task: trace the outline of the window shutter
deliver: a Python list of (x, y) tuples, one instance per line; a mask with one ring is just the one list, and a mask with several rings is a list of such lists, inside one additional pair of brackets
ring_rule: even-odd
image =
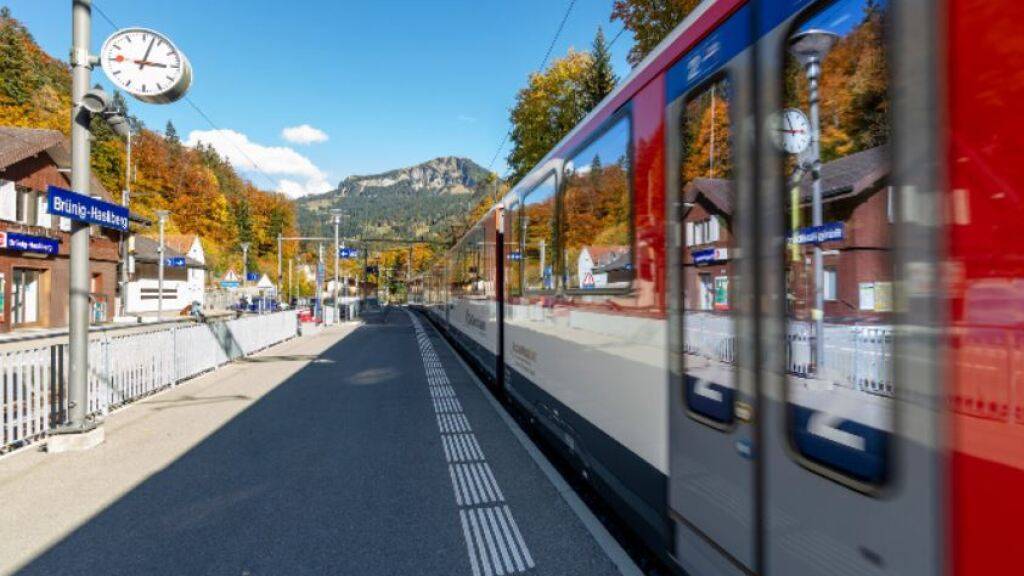
[(0, 219), (10, 221), (16, 221), (17, 201), (17, 193), (14, 182), (0, 180)]
[(686, 246), (692, 246), (694, 243), (694, 222), (686, 222)]
[(64, 217), (59, 217), (59, 230), (66, 232), (71, 232), (71, 219)]
[(712, 216), (709, 221), (709, 241), (718, 241), (720, 238), (720, 224), (718, 216)]
[(48, 199), (46, 195), (41, 194), (37, 196), (37, 212), (36, 225), (41, 227), (48, 228), (52, 227), (52, 219), (50, 214), (48, 211)]

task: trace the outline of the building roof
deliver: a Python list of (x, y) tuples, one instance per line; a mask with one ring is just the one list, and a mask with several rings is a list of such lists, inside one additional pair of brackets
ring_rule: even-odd
[(183, 254), (187, 254), (190, 250), (197, 237), (195, 234), (165, 234), (165, 242), (166, 246), (175, 250)]
[[(56, 165), (60, 168), (70, 168), (70, 143), (63, 133), (57, 130), (28, 128), (7, 126), (0, 126), (0, 171), (5, 170), (12, 165), (44, 152), (48, 154)], [(99, 180), (91, 172), (91, 193), (108, 200), (112, 198)], [(70, 178), (65, 174), (65, 179)]]
[[(853, 196), (869, 191), (877, 189), (889, 175), (890, 171), (888, 145), (883, 145), (846, 156), (823, 164), (821, 171), (823, 200), (828, 201)], [(682, 201), (689, 203), (697, 202), (698, 196), (702, 196), (726, 215), (731, 215), (735, 205), (735, 193), (731, 181), (724, 179), (697, 178), (686, 184)], [(809, 172), (804, 174), (800, 182), (801, 196), (801, 203), (810, 203), (813, 195), (811, 176)]]
[[(134, 236), (134, 256), (137, 262), (151, 262), (155, 263), (159, 262), (158, 252), (159, 244), (158, 240), (144, 236)], [(183, 253), (167, 245), (165, 237), (165, 258), (185, 257), (186, 267), (191, 268), (201, 268), (205, 269), (205, 265), (187, 256)]]
[(588, 246), (583, 247), (590, 255), (596, 266), (615, 259), (620, 253), (628, 252), (629, 247), (622, 245), (600, 246)]

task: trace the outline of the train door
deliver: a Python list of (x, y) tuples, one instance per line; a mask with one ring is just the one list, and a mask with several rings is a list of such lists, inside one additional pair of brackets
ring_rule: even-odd
[(751, 69), (751, 11), (743, 6), (678, 61), (668, 72), (666, 102), (669, 294), (670, 398), (669, 504), (675, 530), (675, 558), (686, 570), (695, 574), (748, 574), (756, 570), (755, 375), (752, 366), (753, 303), (752, 260), (744, 255), (753, 245), (752, 139), (748, 130), (735, 129), (752, 116)]
[(876, 0), (803, 0), (789, 3), (759, 2), (758, 89), (760, 242), (757, 261), (764, 294), (760, 299), (760, 422), (761, 572), (771, 575), (824, 575), (941, 574), (941, 499), (937, 426), (941, 375), (936, 368), (935, 317), (937, 190), (933, 176), (937, 144), (934, 108), (935, 3)]

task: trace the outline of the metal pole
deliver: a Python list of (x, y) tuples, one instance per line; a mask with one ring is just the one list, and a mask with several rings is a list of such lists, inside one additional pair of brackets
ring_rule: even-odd
[(165, 224), (167, 211), (157, 211), (159, 227), (158, 266), (158, 321), (163, 320), (164, 279), (165, 255)]
[(283, 294), (282, 290), (283, 268), (282, 239), (282, 235), (278, 234), (277, 240), (278, 248), (278, 258), (277, 281), (277, 286), (276, 286), (278, 298), (281, 298)]
[(318, 246), (318, 257), (316, 275), (316, 289), (315, 300), (317, 308), (316, 311), (316, 316), (322, 323), (323, 319), (323, 309), (322, 296), (323, 292), (322, 279), (322, 270), (324, 266), (323, 243), (321, 242)]
[(338, 301), (339, 291), (339, 261), (340, 257), (339, 252), (340, 246), (339, 235), (340, 215), (335, 214), (334, 217), (334, 287), (333, 291), (335, 314), (335, 321), (339, 320), (340, 306)]
[[(809, 82), (809, 96), (810, 120), (812, 136), (811, 143), (812, 199), (812, 226), (821, 227), (823, 223), (821, 169), (820, 149), (819, 94), (820, 61), (812, 58), (807, 65), (807, 74)], [(824, 321), (824, 275), (822, 250), (820, 244), (816, 243), (813, 250), (815, 289), (815, 303), (812, 315), (815, 322), (815, 356), (816, 375), (821, 376), (825, 362)]]
[[(125, 317), (129, 298), (127, 294), (129, 279), (129, 242), (131, 234), (130, 230), (121, 233), (121, 315)], [(130, 200), (131, 156), (132, 137), (131, 139), (131, 126), (129, 122), (128, 127), (128, 134), (126, 140), (126, 157), (125, 186), (122, 192), (122, 204), (125, 208), (129, 208)]]
[(295, 289), (293, 279), (294, 262), (294, 258), (290, 258), (289, 261), (288, 278), (288, 282), (289, 292), (294, 299), (295, 297)]
[[(69, 321), (68, 428), (83, 430), (90, 428), (86, 421), (88, 409), (88, 348), (90, 269), (89, 253), (90, 245), (90, 226), (84, 222), (73, 220), (71, 226), (69, 265)], [(91, 143), (89, 128), (90, 114), (82, 105), (82, 98), (90, 87), (91, 67), (90, 55), (91, 33), (91, 0), (73, 0), (72, 13), (72, 39), (71, 62), (72, 69), (71, 186), (77, 193), (90, 196), (90, 165)]]

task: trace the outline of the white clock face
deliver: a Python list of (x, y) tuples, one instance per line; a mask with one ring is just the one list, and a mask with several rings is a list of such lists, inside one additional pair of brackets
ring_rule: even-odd
[(811, 142), (811, 132), (809, 122), (805, 114), (799, 110), (792, 107), (783, 111), (776, 127), (776, 139), (784, 151), (791, 154), (800, 154), (808, 148)]
[(164, 36), (151, 30), (139, 28), (131, 28), (118, 31), (105, 41), (101, 51), (100, 58), (102, 67), (108, 77), (115, 85), (143, 101), (152, 102), (168, 102), (181, 98), (191, 81), (191, 71), (187, 60), (172, 42)]

